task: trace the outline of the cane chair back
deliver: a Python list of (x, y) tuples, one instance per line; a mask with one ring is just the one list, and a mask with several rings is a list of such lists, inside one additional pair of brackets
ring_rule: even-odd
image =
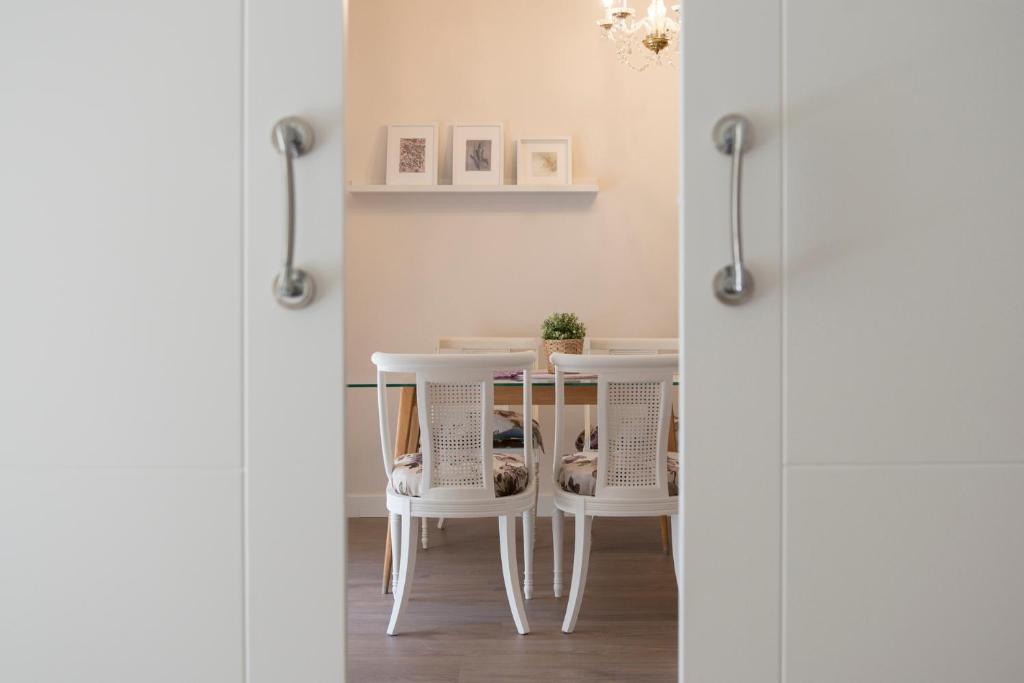
[(563, 446), (565, 418), (564, 384), (566, 371), (597, 374), (598, 396), (598, 464), (595, 498), (638, 499), (669, 496), (667, 458), (674, 374), (678, 365), (678, 356), (670, 354), (652, 355), (585, 355), (553, 354), (552, 361), (556, 368), (554, 479), (557, 485), (561, 457), (568, 452)]
[[(527, 351), (516, 353), (482, 354), (396, 354), (374, 353), (372, 359), (377, 367), (378, 407), (380, 416), (382, 452), (386, 474), (390, 482), (394, 464), (386, 387), (387, 377), (392, 373), (415, 373), (421, 438), (422, 476), (419, 498), (437, 500), (495, 499), (493, 471), (492, 424), (494, 374), (500, 372), (522, 371), (524, 379), (523, 412), (528, 415), (531, 407), (530, 372), (536, 362), (536, 353)], [(524, 439), (523, 460), (528, 472), (532, 472), (531, 439)]]
[[(530, 351), (537, 353), (540, 347), (540, 339), (535, 337), (439, 337), (435, 351), (439, 354), (461, 353), (465, 354), (496, 353), (512, 353)], [(533, 419), (538, 419), (540, 415), (538, 406), (534, 406), (532, 413)], [(510, 408), (510, 406), (502, 405), (501, 408)], [(529, 431), (524, 426), (524, 434)]]
[[(679, 338), (593, 338), (589, 337), (584, 340), (584, 354), (605, 355), (652, 355), (679, 354)], [(587, 405), (584, 409), (584, 429), (583, 450), (591, 450), (591, 437), (594, 418), (591, 407)]]

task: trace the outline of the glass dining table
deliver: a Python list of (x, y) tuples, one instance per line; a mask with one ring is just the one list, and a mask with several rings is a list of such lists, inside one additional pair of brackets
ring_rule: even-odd
[[(568, 374), (565, 380), (565, 405), (597, 405), (597, 382), (595, 377), (575, 378)], [(494, 405), (517, 405), (522, 403), (522, 381), (511, 379), (494, 379)], [(555, 382), (550, 373), (539, 373), (531, 375), (532, 401), (533, 405), (554, 405)], [(403, 395), (409, 394), (408, 398), (415, 406), (415, 382), (411, 380), (387, 382), (385, 387), (401, 389)], [(347, 389), (377, 389), (377, 382), (353, 382), (346, 385)], [(677, 376), (673, 383), (677, 387), (680, 381)]]
[[(407, 453), (415, 452), (419, 448), (420, 429), (417, 407), (415, 381), (411, 379), (386, 382), (386, 387), (399, 390), (399, 403), (393, 456), (397, 458)], [(598, 384), (594, 375), (574, 377), (567, 374), (564, 386), (565, 405), (597, 405)], [(523, 399), (523, 383), (521, 379), (496, 378), (494, 382), (493, 406), (521, 406)], [(533, 406), (553, 405), (555, 396), (555, 380), (551, 373), (539, 372), (531, 375), (531, 397)], [(390, 591), (392, 562), (390, 538), (390, 523), (385, 534), (385, 556), (382, 580), (382, 594)], [(352, 390), (377, 390), (377, 382), (352, 382), (345, 386)], [(669, 452), (678, 452), (676, 429), (670, 429), (668, 447)], [(662, 522), (662, 547), (665, 552), (668, 547), (668, 522), (666, 517)], [(672, 384), (679, 386), (678, 376)]]

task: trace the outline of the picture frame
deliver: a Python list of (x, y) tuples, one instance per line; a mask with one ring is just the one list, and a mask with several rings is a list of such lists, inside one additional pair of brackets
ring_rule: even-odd
[(504, 180), (503, 168), (504, 164), (503, 151), (503, 124), (455, 124), (452, 128), (452, 185), (502, 185)]
[(388, 126), (386, 162), (386, 185), (435, 185), (437, 181), (437, 123), (433, 124), (392, 124)]
[(517, 176), (517, 185), (572, 185), (572, 140), (568, 137), (552, 137), (550, 138), (524, 138), (516, 140), (515, 148)]

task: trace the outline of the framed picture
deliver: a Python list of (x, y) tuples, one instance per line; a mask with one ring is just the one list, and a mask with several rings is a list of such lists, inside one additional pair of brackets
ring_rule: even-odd
[(503, 181), (503, 124), (485, 124), (475, 125), (455, 124), (452, 133), (452, 185), (501, 185)]
[(396, 124), (388, 126), (387, 151), (386, 185), (434, 185), (437, 181), (437, 124)]
[(524, 138), (516, 141), (517, 185), (567, 185), (572, 183), (572, 147), (571, 138)]

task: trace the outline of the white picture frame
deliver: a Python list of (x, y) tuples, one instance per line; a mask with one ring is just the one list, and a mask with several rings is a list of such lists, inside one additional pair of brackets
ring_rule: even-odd
[(386, 185), (437, 185), (437, 123), (434, 124), (392, 124), (388, 126), (386, 162)]
[(572, 169), (572, 140), (568, 137), (553, 137), (549, 138), (524, 138), (516, 140), (515, 148), (517, 184), (530, 186), (547, 185), (571, 185), (573, 180)]
[(503, 134), (503, 124), (455, 124), (452, 128), (452, 185), (502, 185), (504, 181)]

